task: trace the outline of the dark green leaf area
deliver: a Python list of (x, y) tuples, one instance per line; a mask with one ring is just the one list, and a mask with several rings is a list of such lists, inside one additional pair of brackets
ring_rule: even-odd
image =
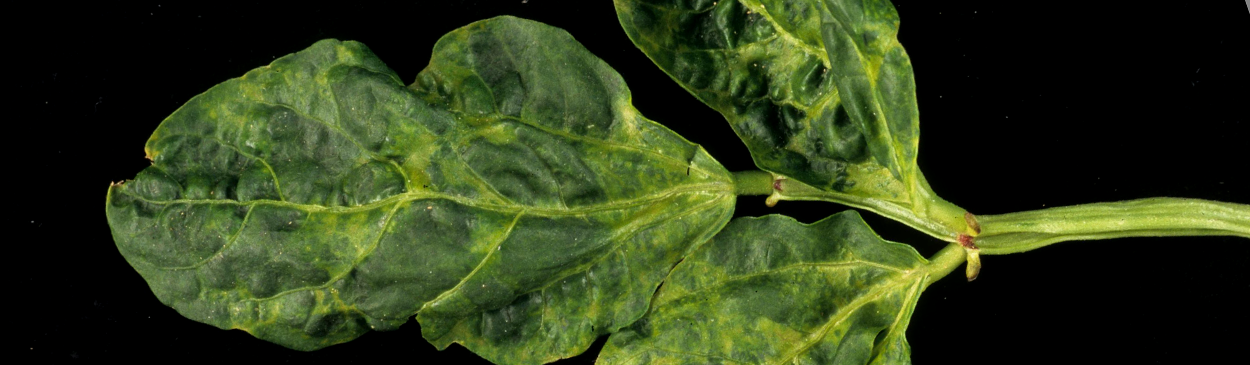
[[(590, 176), (596, 180), (595, 190), (563, 188), (558, 196), (563, 202), (596, 203), (606, 195), (632, 196), (649, 192), (652, 186), (684, 185), (691, 180), (727, 189), (724, 169), (702, 150), (662, 126), (643, 118), (630, 103), (631, 94), (620, 75), (561, 30), (519, 18), (503, 17), (468, 25), (445, 36), (436, 45), (429, 65), (409, 88), (431, 103), (448, 105), (458, 120), (468, 125), (488, 125), (503, 122), (521, 123), (544, 134), (518, 134), (520, 144), (505, 148), (484, 145), (464, 153), (470, 161), (509, 161), (492, 165), (501, 172), (521, 168), (525, 162), (540, 160), (559, 168), (535, 169), (541, 173), (482, 173), (486, 180), (498, 186), (492, 178), (558, 181), (561, 186), (575, 187)], [(731, 211), (733, 202), (721, 195), (711, 201), (706, 197), (648, 206), (646, 224), (631, 225), (625, 230), (607, 232), (591, 226), (541, 221), (518, 225), (518, 231), (551, 225), (561, 228), (549, 238), (584, 242), (607, 241), (620, 242), (615, 252), (593, 265), (578, 268), (579, 273), (551, 281), (550, 253), (539, 253), (523, 246), (515, 246), (515, 255), (534, 256), (483, 275), (433, 302), (419, 316), (424, 336), (441, 349), (455, 341), (491, 360), (509, 362), (517, 356), (548, 361), (580, 353), (600, 334), (609, 333), (632, 322), (646, 311), (649, 297), (640, 294), (652, 292), (672, 265), (687, 252), (666, 242), (679, 241), (687, 247), (707, 240), (728, 218), (721, 213)], [(512, 296), (494, 294), (500, 281), (520, 281), (541, 289), (507, 302), (489, 301)], [(588, 171), (580, 160), (585, 153), (612, 164), (609, 169)], [(581, 254), (577, 248), (557, 254)], [(534, 145), (553, 146), (527, 152)], [(519, 159), (529, 153), (541, 159)], [(540, 184), (524, 183), (513, 186), (532, 187)]]
[(809, 225), (779, 215), (737, 219), (675, 268), (653, 300), (650, 312), (635, 324), (611, 336), (600, 357), (601, 364), (679, 364), (732, 363), (755, 364), (830, 364), (907, 363), (910, 351), (904, 333), (925, 279), (924, 259), (909, 246), (880, 239), (854, 211), (846, 211)]
[(916, 180), (917, 115), (911, 64), (895, 37), (898, 27), (898, 16), (889, 1), (743, 0), (706, 1), (615, 0), (619, 19), (632, 41), (662, 69), (703, 102), (722, 113), (749, 148), (758, 166), (817, 187), (850, 194), (905, 201)]
[[(162, 301), (189, 318), (223, 328), (237, 328), (290, 348), (310, 350), (350, 340), (366, 331), (394, 329), (418, 313), (425, 336), (441, 348), (457, 341), (497, 363), (541, 363), (581, 353), (597, 336), (625, 326), (644, 314), (651, 296), (669, 268), (728, 221), (734, 204), (730, 174), (701, 148), (640, 115), (629, 103), (629, 93), (620, 77), (563, 32), (535, 22), (499, 17), (457, 30), (443, 39), (422, 79), (442, 74), (460, 77), (437, 79), (438, 94), (404, 86), (363, 44), (328, 40), (221, 84), (190, 100), (160, 125), (146, 146), (154, 165), (109, 190), (107, 212), (117, 246)], [(474, 82), (478, 67), (471, 63), (454, 64), (449, 52), (471, 48), (515, 65), (495, 70), (499, 84)], [(506, 99), (514, 108), (465, 109), (472, 95), (494, 95), (504, 84), (518, 86)], [(558, 68), (548, 63), (540, 49), (562, 58)], [(495, 39), (494, 43), (476, 44), (474, 39)]]

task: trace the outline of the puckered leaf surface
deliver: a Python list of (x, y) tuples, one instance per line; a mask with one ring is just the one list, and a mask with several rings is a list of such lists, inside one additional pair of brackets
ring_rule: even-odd
[(734, 219), (725, 229), (676, 267), (654, 298), (650, 312), (635, 324), (611, 336), (598, 361), (602, 364), (889, 364), (909, 362), (910, 349), (904, 333), (917, 300), (930, 277), (945, 274), (932, 272), (926, 261), (910, 246), (883, 240), (872, 231), (854, 211), (846, 211), (809, 225), (779, 215)]
[(441, 348), (455, 341), (499, 363), (540, 363), (580, 353), (598, 336), (631, 323), (644, 313), (656, 287), (675, 262), (726, 224), (734, 205), (731, 176), (701, 148), (642, 116), (630, 105), (630, 94), (620, 76), (562, 31), (533, 21), (504, 17), (475, 23), (446, 35), (437, 45), (430, 65), (410, 89), (361, 43), (327, 40), (216, 86), (189, 101), (161, 124), (145, 146), (153, 165), (108, 191), (107, 214), (118, 249), (147, 281), (158, 298), (187, 317), (222, 328), (238, 328), (287, 347), (310, 350), (350, 340), (371, 329), (394, 329), (418, 312), (424, 335)]
[(633, 42), (665, 72), (701, 101), (723, 114), (747, 146), (759, 168), (795, 179), (825, 192), (822, 197), (794, 196), (790, 198), (831, 200), (883, 213), (950, 241), (966, 230), (959, 218), (964, 212), (935, 196), (917, 168), (918, 118), (914, 78), (910, 60), (896, 38), (899, 22), (895, 8), (886, 0), (740, 0), (703, 1), (665, 0), (615, 0), (619, 20)]

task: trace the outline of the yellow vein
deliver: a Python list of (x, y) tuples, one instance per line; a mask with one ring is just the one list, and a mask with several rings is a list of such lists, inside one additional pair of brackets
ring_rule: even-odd
[[(494, 99), (493, 89), (489, 94), (492, 98), (492, 108), (495, 119), (500, 119), (513, 120), (520, 123), (540, 130), (547, 133), (569, 139), (582, 141), (592, 144), (615, 148), (630, 150), (657, 156), (662, 159), (674, 161), (679, 165), (683, 167), (690, 167), (694, 170), (699, 171), (707, 175), (718, 176), (705, 170), (695, 167), (685, 160), (632, 146), (624, 144), (612, 142), (607, 140), (572, 134), (565, 131), (556, 129), (518, 117), (504, 114), (497, 109), (497, 103)], [(472, 74), (490, 91), (490, 88), (484, 79), (475, 69), (462, 67), (454, 67), (456, 68), (463, 69)], [(646, 122), (657, 124), (653, 121), (649, 120)], [(455, 110), (455, 112), (464, 113), (463, 111)]]
[(324, 76), (332, 73), (335, 68), (342, 67), (347, 67), (359, 69), (375, 74), (385, 76), (388, 78), (401, 88), (406, 88), (402, 80), (399, 79), (398, 76), (390, 72), (385, 72), (369, 68), (363, 63), (338, 63), (327, 66), (323, 72), (319, 76)]
[[(224, 147), (229, 148), (244, 156), (252, 159), (264, 166), (274, 180), (275, 189), (279, 196), (279, 200), (286, 201), (281, 189), (279, 180), (274, 169), (264, 159), (246, 152), (234, 145), (215, 137), (208, 137), (200, 135), (181, 133), (175, 133), (161, 136), (164, 138), (181, 136), (208, 140), (216, 143)], [(163, 171), (163, 168), (158, 167)]]
[(688, 216), (705, 210), (708, 206), (721, 203), (720, 199), (716, 199), (694, 206), (675, 215), (661, 219), (656, 219), (648, 224), (638, 227), (632, 229), (624, 228), (616, 230), (618, 232), (607, 240), (615, 243), (600, 256), (572, 268), (563, 270), (553, 275), (554, 279), (548, 281), (530, 292), (545, 290), (558, 282), (585, 271), (601, 262), (611, 255), (619, 251), (620, 247), (625, 244), (627, 236), (632, 236), (645, 229), (667, 222), (675, 221), (680, 218)]
[(289, 289), (264, 298), (245, 298), (239, 301), (252, 302), (266, 301), (281, 297), (296, 292), (317, 290), (326, 288), (341, 280), (349, 274), (372, 253), (385, 235), (391, 225), (392, 219), (399, 207), (403, 203), (396, 203), (384, 219), (382, 227), (379, 231), (378, 235), (364, 252), (361, 252), (347, 269), (329, 279), (324, 283), (320, 285)]
[[(694, 171), (698, 171), (711, 176), (719, 176), (726, 177), (725, 174), (714, 173), (693, 165), (688, 160), (664, 154), (654, 151), (628, 145), (590, 137), (571, 134), (565, 131), (551, 128), (547, 126), (531, 122), (515, 117), (503, 115), (499, 115), (499, 119), (513, 120), (539, 130), (546, 133), (573, 140), (577, 140), (589, 144), (597, 145), (605, 147), (632, 151), (658, 157), (658, 160), (669, 161), (674, 165), (684, 167), (689, 167)], [(685, 141), (690, 147), (698, 147), (698, 145)], [(647, 120), (646, 122), (656, 124), (654, 121)]]
[[(735, 363), (744, 364), (748, 364), (751, 362), (736, 359), (726, 356), (700, 353), (674, 350), (666, 349), (653, 346), (644, 346), (653, 351), (687, 356), (692, 357), (712, 358), (726, 360)], [(629, 363), (633, 360), (646, 354), (641, 351), (639, 353), (631, 356), (621, 363)]]
[(496, 242), (489, 247), (487, 253), (474, 269), (469, 273), (453, 287), (445, 291), (435, 298), (423, 304), (418, 312), (422, 311), (456, 293), (484, 267), (485, 267), (496, 252), (500, 251), (502, 245), (511, 235), (513, 229), (516, 225), (520, 218), (524, 215), (525, 211), (523, 210), (517, 213)]
[[(919, 294), (928, 275), (925, 275), (912, 286), (907, 295), (903, 300), (903, 308), (900, 309), (890, 327), (890, 335), (903, 335), (906, 325), (905, 323), (909, 322), (910, 316), (914, 309), (916, 303), (915, 299)], [(898, 328), (901, 323), (904, 328)]]
[(374, 209), (396, 202), (404, 202), (425, 199), (440, 199), (471, 207), (504, 212), (514, 212), (518, 210), (526, 210), (528, 214), (542, 216), (572, 216), (628, 208), (642, 205), (667, 198), (674, 195), (689, 193), (708, 193), (733, 195), (733, 187), (731, 183), (715, 182), (680, 186), (643, 196), (582, 207), (565, 209), (512, 205), (494, 204), (464, 197), (432, 192), (418, 191), (397, 194), (385, 199), (363, 205), (351, 207), (331, 207), (272, 200), (254, 200), (245, 203), (227, 199), (213, 200), (179, 199), (163, 201), (155, 201), (131, 193), (127, 191), (121, 191), (138, 200), (157, 205), (176, 204), (207, 204), (240, 205), (260, 204), (297, 209), (312, 212), (348, 213)]
[(772, 16), (765, 7), (757, 2), (753, 2), (754, 6), (746, 5), (744, 0), (744, 5), (752, 8), (758, 14), (766, 19), (770, 24), (776, 33), (781, 35), (788, 41), (808, 54), (816, 56), (824, 61), (826, 67), (830, 67), (829, 61), (824, 51), (808, 45), (797, 38), (789, 32), (777, 25), (778, 23), (774, 21)]
[(651, 305), (658, 307), (659, 305), (679, 301), (690, 296), (703, 297), (699, 294), (719, 289), (733, 282), (738, 282), (755, 278), (783, 273), (788, 271), (815, 268), (816, 269), (848, 270), (860, 267), (873, 267), (884, 270), (899, 273), (906, 274), (907, 271), (892, 267), (871, 262), (861, 261), (856, 259), (845, 262), (833, 263), (796, 263), (776, 268), (762, 270), (762, 271), (744, 275), (733, 276), (695, 290), (677, 294), (670, 299), (665, 300), (662, 302), (655, 302)]
[(471, 183), (481, 192), (488, 194), (492, 198), (504, 204), (518, 204), (500, 192), (474, 169), (464, 158), (459, 149), (451, 148), (456, 157), (455, 161), (459, 162), (459, 166), (467, 176), (472, 178)]
[[(293, 106), (285, 104), (244, 98), (243, 100), (263, 105), (282, 108), (294, 113), (302, 118), (310, 120), (322, 125), (335, 132), (362, 151), (365, 154), (375, 160), (382, 161), (387, 159), (373, 151), (367, 149), (357, 141), (349, 134), (338, 126), (317, 118), (308, 115), (298, 110)], [(338, 108), (337, 102), (331, 104), (335, 105), (336, 109)]]
[[(849, 316), (860, 308), (869, 303), (878, 300), (883, 292), (898, 286), (905, 281), (911, 282), (910, 277), (916, 273), (922, 271), (913, 271), (912, 273), (903, 277), (898, 279), (894, 285), (889, 285), (881, 286), (866, 294), (860, 297), (839, 311), (839, 314), (835, 316), (828, 321), (820, 328), (805, 339), (803, 345), (797, 349), (791, 354), (779, 361), (773, 362), (773, 364), (784, 364), (791, 363), (800, 355), (808, 350), (826, 337), (829, 331), (835, 326), (846, 320)], [(923, 282), (923, 275), (920, 281)]]
[(172, 267), (163, 267), (157, 266), (158, 269), (172, 271), (193, 269), (201, 267), (210, 261), (218, 258), (223, 255), (223, 252), (235, 244), (235, 243), (242, 234), (248, 223), (249, 222), (255, 207), (250, 205), (248, 209), (240, 223), (238, 230), (228, 238), (226, 243), (221, 246), (218, 250), (211, 255), (194, 264), (188, 266)]
[[(531, 290), (519, 294), (518, 297), (522, 295), (533, 293), (540, 295), (555, 284), (571, 277), (582, 273), (601, 262), (611, 255), (620, 252), (620, 247), (625, 244), (625, 240), (622, 236), (634, 234), (646, 228), (666, 222), (674, 221), (679, 218), (687, 216), (704, 210), (705, 207), (716, 203), (720, 203), (720, 199), (716, 199), (693, 207), (678, 214), (664, 219), (658, 219), (651, 224), (635, 229), (621, 229), (619, 234), (613, 236), (607, 241), (615, 241), (614, 245), (610, 248), (606, 250), (604, 254), (587, 262), (570, 269), (565, 269), (551, 276), (555, 279), (550, 280)], [(539, 327), (545, 319), (547, 305), (544, 298), (543, 304), (544, 308), (541, 314)], [(427, 303), (434, 303), (439, 299), (435, 299)], [(478, 271), (475, 267), (474, 272)]]

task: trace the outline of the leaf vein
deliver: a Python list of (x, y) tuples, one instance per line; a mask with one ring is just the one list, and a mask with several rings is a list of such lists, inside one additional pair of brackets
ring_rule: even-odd
[[(908, 272), (897, 268), (885, 265), (855, 259), (847, 262), (833, 263), (797, 263), (744, 275), (733, 276), (706, 286), (674, 296), (664, 301), (664, 303), (676, 301), (687, 297), (694, 296), (721, 288), (735, 282), (747, 280), (754, 278), (777, 274), (789, 271), (809, 268), (843, 270), (853, 269), (858, 267), (867, 266), (894, 272), (906, 274)], [(658, 306), (662, 303), (655, 303), (654, 306)]]
[(320, 285), (289, 289), (264, 298), (246, 298), (239, 300), (242, 302), (256, 302), (267, 301), (297, 292), (317, 290), (326, 288), (341, 280), (349, 274), (372, 253), (391, 226), (392, 219), (402, 203), (396, 203), (385, 218), (377, 236), (370, 245), (355, 258), (352, 263), (347, 269), (329, 279), (324, 283)]
[(244, 202), (226, 199), (207, 200), (189, 199), (178, 199), (163, 201), (152, 200), (127, 192), (128, 195), (145, 202), (155, 204), (232, 204), (237, 205), (260, 204), (292, 208), (311, 212), (318, 211), (328, 211), (338, 213), (347, 213), (373, 209), (396, 202), (403, 202), (427, 199), (443, 199), (467, 206), (495, 211), (512, 212), (522, 209), (531, 215), (550, 217), (565, 216), (574, 216), (644, 205), (676, 194), (693, 193), (697, 192), (733, 195), (732, 184), (721, 182), (710, 183), (694, 184), (676, 187), (640, 197), (614, 201), (606, 203), (565, 209), (558, 209), (499, 204), (447, 194), (424, 191), (417, 191), (397, 194), (385, 199), (363, 205), (350, 207), (329, 207), (317, 205), (265, 199), (261, 199)]
[[(179, 137), (177, 136), (197, 138), (214, 142), (224, 147), (229, 148), (244, 156), (254, 160), (263, 165), (273, 179), (275, 185), (275, 189), (281, 201), (287, 201), (282, 192), (281, 185), (275, 171), (270, 164), (262, 158), (244, 151), (236, 146), (220, 139), (215, 137), (208, 137), (200, 135), (181, 133), (175, 133), (162, 136), (165, 137)], [(155, 164), (153, 164), (163, 171), (165, 169)]]
[[(886, 291), (900, 285), (905, 281), (912, 282), (918, 282), (914, 280), (908, 280), (911, 274), (899, 279), (895, 284), (881, 286), (858, 298), (840, 311), (840, 313), (829, 320), (820, 328), (805, 339), (803, 344), (791, 354), (779, 361), (772, 363), (777, 365), (791, 363), (800, 355), (805, 352), (825, 338), (830, 330), (835, 326), (843, 322), (853, 313), (865, 305), (873, 301), (878, 300), (881, 294)], [(918, 281), (923, 282), (923, 275)]]
[(227, 242), (215, 252), (204, 259), (192, 265), (176, 267), (156, 267), (162, 270), (172, 271), (196, 269), (219, 257), (229, 248), (234, 245), (237, 240), (247, 226), (254, 210), (254, 205), (250, 205), (248, 210), (241, 222), (237, 232), (236, 232), (228, 238)]
[(523, 215), (525, 215), (525, 210), (522, 210), (517, 213), (496, 242), (488, 248), (487, 253), (472, 270), (453, 287), (445, 291), (433, 299), (424, 303), (418, 312), (421, 312), (456, 293), (484, 267), (485, 267), (495, 253), (499, 251), (503, 243), (510, 237), (514, 227)]

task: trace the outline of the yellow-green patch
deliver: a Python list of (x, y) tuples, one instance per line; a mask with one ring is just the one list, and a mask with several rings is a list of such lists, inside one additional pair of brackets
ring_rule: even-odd
[(214, 87), (189, 101), (160, 125), (145, 147), (154, 164), (129, 181), (109, 188), (107, 214), (117, 246), (162, 301), (189, 318), (223, 328), (237, 328), (293, 349), (310, 350), (350, 340), (367, 331), (393, 329), (417, 314), (425, 337), (441, 348), (455, 341), (498, 363), (541, 363), (579, 354), (598, 336), (626, 326), (645, 313), (653, 292), (673, 264), (725, 225), (733, 211), (734, 197), (731, 175), (702, 149), (636, 112), (622, 78), (561, 30), (531, 21), (505, 17), (475, 23), (450, 33), (437, 43), (430, 65), (410, 88), (360, 43), (326, 40)]

